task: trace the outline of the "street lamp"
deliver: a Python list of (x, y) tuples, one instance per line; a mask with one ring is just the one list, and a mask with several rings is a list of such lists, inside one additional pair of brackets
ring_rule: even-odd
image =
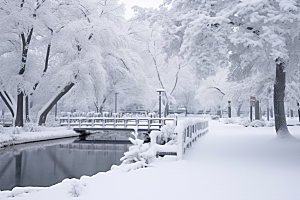
[(117, 113), (117, 94), (119, 93), (115, 93), (115, 113)]
[(165, 89), (158, 89), (156, 90), (159, 94), (159, 108), (158, 115), (159, 113), (159, 118), (161, 118), (161, 96), (162, 92), (165, 92)]
[(228, 118), (231, 118), (231, 101), (228, 101)]
[(299, 121), (300, 123), (300, 106), (298, 101), (297, 103), (298, 111), (298, 115)]

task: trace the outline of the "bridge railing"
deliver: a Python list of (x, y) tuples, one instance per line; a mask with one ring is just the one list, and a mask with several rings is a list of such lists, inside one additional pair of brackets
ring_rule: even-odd
[(151, 146), (155, 146), (158, 155), (177, 155), (177, 159), (182, 159), (183, 154), (184, 154), (186, 149), (191, 147), (193, 142), (195, 142), (198, 138), (202, 136), (208, 132), (208, 125), (209, 125), (207, 120), (182, 120), (176, 127), (173, 134), (177, 135), (177, 145), (160, 145), (156, 144), (156, 138), (162, 133), (159, 131), (152, 131), (150, 135), (151, 139)]
[(174, 117), (176, 118), (161, 118), (139, 117), (129, 117), (117, 118), (116, 116), (110, 117), (74, 117), (69, 116), (65, 117), (60, 117), (60, 125), (63, 126), (77, 126), (81, 127), (84, 126), (89, 127), (87, 126), (93, 127), (97, 126), (104, 127), (125, 128), (132, 127), (136, 127), (136, 126), (148, 128), (149, 130), (154, 126), (159, 127), (159, 128), (165, 125), (170, 121), (175, 122), (173, 123), (177, 124), (177, 116)]

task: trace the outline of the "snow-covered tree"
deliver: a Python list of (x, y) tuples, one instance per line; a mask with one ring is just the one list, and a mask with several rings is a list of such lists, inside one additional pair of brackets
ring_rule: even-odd
[[(122, 68), (121, 73), (125, 73), (133, 75), (137, 70), (138, 64), (132, 64), (136, 57), (128, 49), (132, 43), (131, 39), (126, 32), (126, 22), (123, 16), (124, 8), (112, 0), (110, 1), (96, 2), (81, 2), (82, 9), (76, 10), (80, 13), (83, 12), (83, 17), (69, 24), (69, 29), (65, 29), (64, 37), (66, 37), (64, 41), (65, 43), (61, 50), (68, 48), (69, 51), (63, 51), (60, 59), (64, 67), (56, 76), (67, 77), (63, 80), (66, 84), (62, 91), (60, 88), (51, 100), (46, 105), (39, 113), (39, 123), (42, 123), (43, 119), (47, 113), (62, 95), (66, 94), (68, 89), (74, 87), (72, 94), (73, 99), (76, 99), (78, 105), (90, 105), (95, 102), (97, 98), (104, 94), (109, 82), (112, 78), (110, 73), (107, 69), (111, 71), (118, 71)], [(118, 60), (119, 64), (110, 66), (110, 69), (105, 66), (105, 60), (110, 58)], [(123, 26), (119, 24), (124, 24)]]
[(231, 1), (218, 16), (224, 18), (227, 23), (231, 25), (231, 31), (228, 37), (229, 41), (237, 47), (241, 46), (252, 49), (253, 53), (246, 55), (245, 53), (245, 62), (252, 62), (256, 59), (261, 59), (262, 55), (264, 55), (269, 64), (263, 64), (254, 68), (268, 75), (271, 71), (275, 71), (274, 97), (275, 127), (278, 137), (284, 137), (290, 135), (286, 125), (284, 102), (286, 79), (286, 71), (293, 73), (299, 66), (299, 2), (294, 0), (288, 1), (283, 0), (281, 1)]
[[(176, 91), (180, 86), (179, 84), (184, 82), (179, 80), (181, 77), (183, 72), (190, 66), (189, 63), (184, 61), (181, 57), (177, 56), (170, 56), (163, 50), (165, 43), (161, 21), (160, 19), (157, 23), (153, 23), (153, 19), (149, 18), (149, 16), (155, 17), (155, 21), (159, 13), (152, 9), (147, 9), (136, 7), (135, 9), (140, 13), (130, 22), (132, 23), (131, 30), (134, 35), (139, 39), (143, 48), (141, 52), (143, 59), (149, 66), (147, 70), (149, 80), (153, 85), (152, 91), (156, 92), (156, 89), (161, 88), (165, 90), (163, 94), (164, 98), (163, 104), (162, 104), (165, 109), (165, 114), (167, 114), (170, 102), (173, 104), (176, 103), (175, 95)], [(152, 101), (157, 103), (157, 97)], [(147, 12), (148, 17), (145, 17), (145, 12)], [(153, 104), (157, 107), (159, 105), (156, 103)], [(155, 97), (157, 95), (154, 93)]]
[(206, 110), (217, 111), (223, 109), (226, 105), (227, 100), (231, 100), (228, 94), (229, 90), (231, 89), (230, 85), (231, 84), (227, 82), (228, 68), (223, 68), (225, 69), (220, 69), (216, 74), (208, 77), (200, 81), (199, 85), (197, 89), (196, 96), (195, 98), (199, 101), (202, 107)]
[[(238, 69), (249, 71), (245, 75), (254, 75), (253, 80), (255, 76), (259, 75), (262, 77), (270, 74), (268, 73), (273, 71), (275, 76), (274, 95), (275, 123), (276, 132), (278, 136), (283, 137), (289, 134), (286, 124), (284, 106), (285, 77), (288, 70), (292, 73), (298, 68), (299, 48), (299, 2), (294, 0), (270, 1), (272, 0), (242, 1), (235, 0), (227, 1), (196, 1), (168, 0), (164, 3), (170, 7), (161, 6), (160, 10), (165, 12), (166, 19), (164, 25), (166, 43), (165, 48), (169, 54), (174, 54), (182, 56), (186, 59), (193, 61), (203, 75), (212, 74), (216, 70), (210, 63), (218, 63), (216, 66), (228, 65), (228, 58), (231, 52), (230, 61), (242, 58)], [(264, 90), (269, 91), (267, 86)]]
[[(28, 90), (30, 85), (33, 85), (35, 80), (33, 77), (31, 72), (40, 70), (38, 60), (34, 58), (36, 55), (34, 51), (30, 51), (31, 44), (35, 38), (34, 32), (37, 27), (42, 25), (39, 19), (39, 14), (44, 5), (43, 6), (44, 1), (23, 0), (21, 1), (4, 1), (0, 3), (1, 29), (1, 46), (0, 61), (2, 70), (1, 83), (1, 96), (7, 106), (16, 120), (16, 126), (23, 126), (23, 100)], [(17, 98), (13, 98), (15, 93), (17, 94)]]
[[(47, 114), (60, 98), (72, 90), (72, 96), (78, 106), (90, 104), (103, 96), (107, 88), (112, 86), (108, 82), (112, 79), (110, 72), (118, 71), (120, 79), (135, 79), (135, 85), (139, 84), (136, 77), (143, 78), (140, 68), (143, 64), (139, 56), (130, 50), (134, 42), (127, 32), (127, 24), (124, 18), (124, 5), (120, 5), (117, 0), (89, 1), (76, 1), (70, 0), (62, 2), (54, 0), (44, 0), (38, 1), (28, 0), (17, 2), (5, 1), (1, 3), (0, 15), (3, 16), (0, 21), (2, 26), (0, 44), (6, 48), (1, 48), (0, 63), (4, 73), (1, 74), (1, 96), (13, 115), (17, 115), (16, 125), (23, 126), (23, 101), (24, 95), (31, 96), (30, 100), (34, 103), (33, 111), (38, 113), (38, 123), (41, 124), (45, 122)], [(118, 61), (118, 65), (107, 65), (105, 61), (114, 59)], [(23, 55), (18, 62), (18, 56), (23, 50)], [(18, 99), (14, 96), (17, 87), (18, 91)]]

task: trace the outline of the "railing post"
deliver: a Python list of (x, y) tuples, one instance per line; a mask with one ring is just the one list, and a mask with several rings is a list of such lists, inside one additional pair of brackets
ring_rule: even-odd
[(81, 127), (81, 118), (79, 118), (79, 127)]
[(139, 120), (137, 115), (136, 117), (136, 126), (137, 128), (139, 124)]
[(104, 127), (105, 127), (105, 123), (106, 123), (104, 115), (103, 116), (103, 120), (102, 118), (103, 126)]
[(178, 115), (176, 114), (175, 113), (174, 123), (175, 121), (175, 126), (177, 126), (178, 119)]
[(125, 115), (124, 117), (124, 126), (126, 129), (127, 125), (128, 120), (127, 119)]
[(94, 117), (92, 117), (92, 127), (94, 127), (94, 123), (95, 121)]
[(188, 138), (189, 136), (189, 127), (188, 125), (185, 132), (187, 136)]
[(68, 131), (70, 128), (70, 113), (68, 113), (67, 121), (68, 127)]
[(177, 159), (180, 160), (181, 160), (183, 155), (184, 149), (184, 139), (183, 141), (184, 134), (182, 132), (178, 132), (180, 133), (177, 133), (177, 139), (178, 137), (177, 142), (178, 143), (177, 150)]
[(163, 116), (161, 122), (161, 126), (162, 128), (165, 124), (165, 118)]
[(114, 114), (113, 116), (114, 120), (113, 118), (114, 123), (114, 127), (116, 127), (116, 115)]
[(151, 120), (148, 116), (148, 132), (150, 130), (151, 126), (150, 127)]

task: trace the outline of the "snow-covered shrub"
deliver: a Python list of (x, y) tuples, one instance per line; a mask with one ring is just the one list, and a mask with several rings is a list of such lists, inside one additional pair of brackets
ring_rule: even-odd
[(234, 124), (234, 120), (231, 118), (226, 118), (224, 121), (225, 124)]
[(86, 113), (84, 112), (77, 112), (80, 114), (77, 116), (82, 117), (86, 117)]
[(41, 126), (37, 126), (39, 125), (37, 123), (29, 122), (28, 123), (24, 123), (23, 131), (24, 130), (26, 132), (42, 132), (43, 130)]
[(68, 116), (67, 112), (61, 112), (60, 116), (63, 117), (67, 117)]
[(150, 143), (143, 143), (144, 141), (137, 138), (138, 136), (138, 132), (136, 131), (134, 132), (132, 132), (134, 139), (133, 138), (129, 138), (129, 139), (133, 145), (133, 146), (130, 147), (128, 152), (125, 152), (123, 157), (120, 159), (122, 162), (122, 164), (129, 164), (141, 161), (145, 164), (146, 167), (149, 162), (149, 157), (143, 154), (145, 152), (150, 148)]
[(174, 135), (174, 131), (175, 127), (174, 123), (169, 123), (167, 124), (161, 128), (161, 133), (159, 137), (158, 135), (157, 142), (157, 143), (163, 145), (161, 144), (165, 144), (172, 140), (176, 140), (176, 135)]
[(134, 131), (136, 132), (132, 132), (134, 139), (133, 138), (129, 138), (129, 139), (133, 145), (129, 149), (129, 151), (124, 153), (124, 156), (120, 159), (122, 162), (120, 166), (113, 165), (110, 170), (114, 170), (129, 171), (141, 168), (147, 167), (148, 165), (156, 155), (156, 151), (148, 151), (150, 148), (151, 143), (143, 143), (144, 141), (137, 138), (138, 134), (137, 130)]
[(21, 129), (20, 131), (21, 127), (13, 127), (13, 129), (11, 129), (11, 133), (12, 135), (19, 134), (21, 133)]
[(79, 197), (83, 190), (86, 185), (87, 184), (83, 184), (78, 181), (80, 180), (76, 180), (74, 179), (71, 183), (71, 188), (69, 192), (73, 197)]
[(275, 122), (273, 121), (268, 121), (266, 122), (265, 122), (267, 127), (271, 127), (275, 126)]
[(60, 125), (60, 121), (56, 119), (55, 118), (54, 116), (52, 117), (47, 118), (45, 125), (47, 127), (59, 127)]
[(88, 112), (86, 116), (89, 117), (94, 117), (94, 113), (95, 113), (93, 110), (92, 112)]
[(4, 128), (1, 124), (0, 127), (0, 133), (4, 133)]
[(241, 121), (241, 125), (243, 125), (245, 127), (251, 126), (250, 125), (251, 122), (250, 119), (244, 119), (242, 120)]
[(219, 116), (217, 115), (211, 115), (211, 119), (214, 120), (219, 120)]
[(255, 127), (262, 127), (266, 126), (266, 123), (264, 121), (260, 120), (254, 120), (256, 121), (252, 121), (250, 124), (250, 126)]

